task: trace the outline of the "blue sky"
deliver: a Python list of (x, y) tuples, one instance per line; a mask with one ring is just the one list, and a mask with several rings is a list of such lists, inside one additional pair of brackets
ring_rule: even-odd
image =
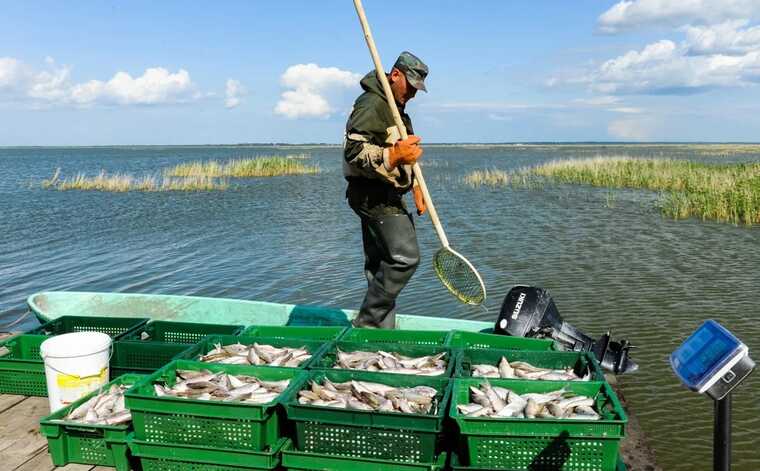
[[(4, 2), (0, 19), (0, 145), (208, 144), (250, 142), (340, 142), (347, 113), (359, 90), (357, 80), (372, 67), (351, 0), (295, 1), (233, 2)], [(429, 0), (412, 2), (365, 0), (365, 5), (385, 66), (389, 67), (402, 49), (414, 52), (429, 64), (428, 94), (421, 94), (408, 106), (418, 134), (427, 142), (631, 141), (757, 141), (760, 124), (760, 0), (724, 0), (536, 1), (530, 2)]]

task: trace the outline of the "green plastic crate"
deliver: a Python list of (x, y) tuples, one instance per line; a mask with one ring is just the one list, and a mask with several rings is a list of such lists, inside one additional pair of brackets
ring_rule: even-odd
[[(154, 321), (146, 324), (137, 329), (126, 334), (119, 340), (131, 340), (145, 342), (163, 342), (177, 344), (194, 344), (198, 342), (208, 335), (218, 334), (223, 335), (237, 335), (244, 329), (243, 325), (208, 324), (198, 323), (163, 321)], [(149, 338), (143, 340), (143, 334), (149, 335)]]
[[(451, 464), (450, 469), (453, 471), (514, 471), (514, 469), (504, 470), (500, 470), (493, 468), (484, 468), (464, 466), (460, 464), (456, 453), (451, 453)], [(617, 462), (615, 467), (608, 470), (591, 468), (584, 471), (627, 471), (627, 468), (621, 456), (618, 456)], [(550, 471), (563, 471), (562, 465), (555, 465), (554, 467), (544, 468)], [(529, 467), (528, 470), (536, 469), (540, 471), (541, 468), (535, 468)]]
[(596, 408), (602, 415), (602, 420), (594, 421), (559, 419), (537, 419), (466, 417), (459, 413), (456, 405), (470, 403), (469, 387), (481, 384), (483, 379), (454, 379), (452, 399), (449, 414), (460, 430), (460, 458), (469, 466), (500, 469), (519, 469), (554, 470), (560, 461), (563, 471), (614, 470), (617, 462), (620, 442), (624, 435), (627, 417), (616, 395), (606, 382), (567, 382), (488, 379), (491, 384), (509, 389), (519, 394), (531, 392), (543, 393), (564, 388), (570, 392), (596, 398)]
[(110, 362), (110, 378), (115, 378), (123, 374), (132, 373), (148, 375), (165, 366), (172, 361), (174, 357), (188, 349), (189, 345), (155, 342), (121, 341), (115, 341), (113, 345), (113, 350)]
[(348, 471), (441, 471), (445, 468), (447, 453), (441, 453), (436, 460), (430, 463), (403, 463), (396, 461), (368, 458), (355, 458), (336, 455), (300, 452), (294, 449), (291, 443), (282, 449), (282, 468), (289, 471), (310, 471), (315, 470)]
[(99, 317), (83, 316), (62, 316), (46, 323), (26, 333), (28, 334), (39, 335), (57, 335), (76, 332), (101, 332), (107, 334), (117, 340), (122, 336), (129, 333), (134, 329), (138, 329), (150, 320), (146, 318)]
[(298, 404), (298, 391), (303, 388), (294, 389), (281, 397), (286, 408), (288, 420), (296, 425), (296, 449), (302, 452), (406, 462), (432, 462), (440, 451), (443, 434), (443, 426), (451, 393), (449, 380), (445, 378), (363, 372), (344, 370), (311, 370), (307, 379), (320, 382), (325, 378), (337, 383), (353, 380), (373, 382), (402, 387), (425, 385), (436, 388), (439, 392), (437, 398), (439, 405), (437, 413), (428, 415), (365, 411), (314, 406)]
[(339, 340), (349, 342), (389, 343), (394, 344), (425, 345), (437, 346), (442, 347), (448, 335), (449, 331), (423, 330), (405, 330), (383, 329), (353, 328), (349, 328)]
[(330, 341), (338, 339), (345, 331), (347, 327), (339, 326), (262, 326), (252, 325), (245, 329), (240, 335), (248, 337), (254, 337), (277, 338), (285, 339), (290, 338), (298, 338), (312, 340)]
[(0, 394), (11, 394), (47, 397), (47, 388), (44, 364), (39, 352), (41, 343), (50, 338), (46, 336), (23, 334), (7, 339), (0, 343)]
[(471, 377), (471, 366), (478, 364), (488, 364), (496, 366), (502, 357), (506, 358), (508, 362), (521, 361), (529, 363), (536, 367), (558, 369), (573, 368), (574, 372), (582, 377), (590, 368), (592, 381), (605, 381), (604, 374), (601, 369), (598, 362), (592, 353), (588, 352), (531, 351), (519, 350), (473, 349), (464, 349), (458, 356), (455, 377)]
[(297, 348), (304, 347), (313, 357), (299, 365), (298, 369), (304, 369), (310, 366), (323, 352), (331, 343), (326, 341), (318, 340), (309, 340), (301, 338), (273, 338), (242, 336), (221, 335), (212, 335), (205, 338), (196, 345), (179, 353), (176, 358), (181, 359), (197, 360), (200, 356), (204, 355), (213, 349), (215, 344), (227, 345), (237, 343), (241, 343), (245, 345), (250, 345), (254, 343), (265, 344), (280, 348), (283, 347), (290, 347)]
[[(416, 345), (405, 343), (394, 345), (389, 343), (355, 342), (339, 341), (326, 347), (319, 358), (315, 359), (311, 366), (311, 369), (331, 369), (335, 368), (338, 348), (343, 352), (364, 351), (370, 351), (374, 352), (381, 351), (392, 352), (411, 357), (419, 357), (440, 354), (438, 353), (446, 352), (447, 367), (443, 374), (436, 377), (443, 378), (451, 377), (457, 362), (457, 354), (449, 349), (442, 346), (420, 345)], [(385, 373), (388, 374), (398, 374), (396, 373)]]
[(550, 340), (528, 338), (476, 332), (454, 330), (450, 332), (446, 340), (445, 345), (450, 348), (469, 349), (506, 349), (543, 351), (554, 350), (554, 342)]
[[(80, 405), (97, 395), (99, 391), (95, 391), (68, 406), (63, 408), (40, 420), (40, 433), (48, 439), (48, 446), (52, 461), (55, 466), (64, 466), (70, 463), (89, 464), (114, 467), (119, 471), (126, 471), (130, 470), (128, 443), (128, 436), (132, 428), (131, 424), (113, 425), (97, 425), (63, 421), (64, 416)], [(133, 385), (144, 378), (139, 375), (123, 375), (102, 388), (105, 392), (112, 385)]]
[[(281, 436), (282, 424), (277, 409), (281, 399), (290, 391), (300, 389), (306, 378), (301, 370), (286, 368), (212, 364), (183, 360), (176, 360), (149, 376), (126, 395), (127, 407), (132, 411), (135, 439), (160, 444), (180, 444), (230, 449), (263, 450), (277, 443)], [(152, 383), (166, 380), (169, 385), (174, 385), (177, 369), (220, 371), (237, 375), (249, 375), (272, 381), (291, 379), (290, 385), (280, 397), (270, 403), (261, 405), (232, 402), (198, 400), (165, 396), (157, 397)]]
[(239, 450), (228, 450), (202, 446), (178, 445), (170, 445), (148, 442), (132, 439), (130, 445), (133, 455), (139, 459), (143, 471), (227, 471), (250, 470), (266, 470), (277, 469), (280, 463), (281, 450), (290, 443), (290, 439), (281, 439), (270, 449), (263, 451)]

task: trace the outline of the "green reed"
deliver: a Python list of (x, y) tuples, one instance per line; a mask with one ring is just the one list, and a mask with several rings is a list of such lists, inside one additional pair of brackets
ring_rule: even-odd
[(307, 155), (275, 156), (265, 156), (253, 158), (243, 158), (224, 161), (213, 160), (192, 162), (180, 164), (165, 170), (165, 175), (176, 177), (194, 177), (198, 176), (213, 177), (233, 177), (237, 178), (256, 177), (267, 177), (285, 175), (314, 174), (320, 173), (319, 165), (307, 165), (300, 161), (307, 159)]
[(138, 176), (122, 173), (109, 174), (103, 170), (98, 175), (90, 176), (80, 173), (72, 177), (62, 178), (58, 168), (51, 178), (43, 181), (41, 187), (48, 189), (53, 189), (61, 191), (76, 190), (114, 192), (143, 191), (147, 192), (170, 191), (201, 191), (224, 190), (229, 187), (228, 181), (224, 180), (201, 176), (175, 178), (171, 177), (150, 175)]
[(600, 187), (625, 188), (641, 188), (661, 192), (660, 204), (664, 214), (677, 219), (696, 217), (707, 220), (749, 225), (760, 223), (760, 163), (730, 164), (707, 164), (683, 160), (663, 159), (640, 159), (623, 156), (606, 156), (586, 159), (557, 160), (509, 174), (499, 170), (497, 175), (472, 172), (464, 181), (474, 186), (481, 184), (496, 186), (514, 185), (537, 177), (551, 183), (584, 184)]

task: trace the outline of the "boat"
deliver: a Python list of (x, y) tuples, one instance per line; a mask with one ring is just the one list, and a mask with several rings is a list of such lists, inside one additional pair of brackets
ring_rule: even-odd
[[(221, 324), (312, 326), (348, 325), (359, 311), (314, 305), (298, 305), (236, 299), (173, 295), (60, 291), (46, 291), (30, 295), (27, 300), (28, 307), (41, 322), (47, 322), (66, 315), (101, 317), (124, 317), (149, 318), (153, 320)], [(404, 330), (456, 330), (480, 332), (490, 332), (493, 328), (493, 323), (481, 321), (414, 315), (396, 314), (396, 328)]]

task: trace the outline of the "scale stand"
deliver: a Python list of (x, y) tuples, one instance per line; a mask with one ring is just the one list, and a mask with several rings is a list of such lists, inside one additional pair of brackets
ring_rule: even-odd
[(713, 455), (714, 471), (730, 471), (731, 463), (731, 425), (732, 391), (755, 369), (755, 363), (749, 356), (748, 347), (722, 326), (713, 320), (707, 320), (670, 356), (671, 367), (682, 383), (690, 389), (701, 394), (706, 394), (714, 400), (714, 445)]
[(714, 471), (729, 471), (731, 466), (731, 421), (732, 395), (730, 392), (722, 399), (714, 401), (714, 438), (713, 453)]

